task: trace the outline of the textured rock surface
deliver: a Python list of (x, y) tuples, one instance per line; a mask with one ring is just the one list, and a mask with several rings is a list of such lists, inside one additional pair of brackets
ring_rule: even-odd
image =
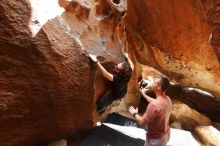
[[(140, 62), (158, 69), (183, 85), (197, 87), (210, 91), (216, 95), (215, 101), (220, 101), (220, 83), (219, 81), (220, 73), (218, 57), (218, 52), (214, 49), (209, 41), (210, 35), (212, 32), (212, 25), (209, 25), (208, 20), (215, 22), (220, 20), (218, 6), (219, 8), (219, 2), (213, 0), (210, 4), (209, 1), (204, 2), (205, 6), (207, 2), (213, 10), (214, 9), (216, 13), (211, 13), (207, 19), (206, 15), (206, 11), (204, 11), (201, 1), (187, 0), (189, 1), (151, 0), (145, 0), (137, 2), (132, 0), (128, 0), (128, 9), (126, 19), (126, 23), (128, 28), (127, 35), (130, 44), (135, 50), (135, 52)], [(214, 26), (219, 29), (217, 25)], [(215, 43), (220, 42), (216, 40)], [(151, 48), (152, 45), (155, 48)]]
[(73, 136), (93, 126), (98, 117), (95, 104), (96, 100), (106, 89), (106, 82), (88, 58), (86, 52), (94, 53), (105, 58), (103, 64), (106, 68), (111, 69), (112, 65), (118, 63), (124, 59), (120, 48), (123, 46), (123, 40), (118, 40), (120, 36), (124, 36), (122, 24), (121, 24), (126, 6), (126, 1), (121, 1), (118, 5), (111, 1), (93, 1), (87, 0), (83, 1), (75, 0), (71, 2), (63, 0), (58, 1), (50, 0), (34, 0), (30, 1), (26, 0), (17, 1), (10, 0), (1, 2), (0, 7), (1, 13), (0, 17), (1, 21), (0, 40), (0, 130), (0, 145), (7, 146), (22, 145), (26, 145), (30, 146), (44, 144), (56, 138)]
[(173, 110), (171, 114), (170, 122), (177, 121), (177, 122), (181, 122), (181, 127), (185, 130), (193, 131), (196, 126), (210, 126), (212, 123), (210, 119), (203, 115), (192, 109), (186, 105), (180, 102), (172, 101), (173, 103)]
[(206, 15), (206, 19), (207, 19), (209, 24), (210, 24), (212, 32), (210, 40), (215, 52), (217, 56), (219, 61), (220, 61), (220, 1), (212, 0), (201, 0), (202, 3), (205, 11), (204, 11)]
[(202, 93), (203, 92), (197, 92), (201, 90), (193, 90), (197, 88), (182, 88), (181, 86), (177, 85), (172, 85), (170, 89), (168, 91), (168, 95), (174, 99), (176, 99), (183, 102), (192, 108), (208, 117), (213, 121), (220, 121), (220, 117), (218, 116), (216, 116), (220, 114), (220, 109), (218, 108), (220, 105), (220, 103), (215, 101), (213, 98), (207, 95)]
[[(59, 16), (43, 24), (31, 7), (31, 3), (25, 0), (17, 1), (2, 1), (0, 6), (1, 10), (1, 28), (0, 33), (1, 37), (0, 42), (0, 98), (0, 145), (4, 146), (25, 145), (37, 145), (58, 137), (68, 136), (72, 134), (78, 134), (81, 130), (91, 128), (93, 124), (93, 114), (94, 104), (90, 104), (96, 101), (92, 97), (94, 94), (93, 82), (94, 78), (94, 71), (91, 67), (90, 61), (76, 39), (68, 35), (69, 31), (64, 23), (64, 20)], [(41, 27), (37, 33), (32, 32), (33, 28)], [(39, 5), (48, 4), (46, 2), (42, 4), (43, 1), (38, 1)], [(44, 13), (45, 19), (51, 13)], [(60, 8), (56, 2), (58, 11)], [(40, 11), (44, 12), (45, 8)], [(51, 7), (47, 5), (48, 9)], [(33, 19), (31, 15), (35, 16)], [(35, 25), (30, 27), (30, 25)]]
[(199, 126), (195, 128), (195, 133), (198, 137), (202, 143), (203, 145), (218, 146), (220, 145), (220, 132), (212, 126)]

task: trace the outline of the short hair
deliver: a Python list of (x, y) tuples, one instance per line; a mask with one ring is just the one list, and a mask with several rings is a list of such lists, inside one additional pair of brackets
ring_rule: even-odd
[(168, 89), (170, 85), (170, 80), (169, 82), (168, 78), (164, 77), (161, 77), (160, 79), (160, 83), (159, 81), (161, 88), (161, 89), (163, 92), (168, 90)]

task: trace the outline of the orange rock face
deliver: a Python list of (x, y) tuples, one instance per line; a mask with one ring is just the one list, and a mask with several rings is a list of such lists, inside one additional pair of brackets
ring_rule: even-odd
[(196, 126), (210, 126), (212, 123), (210, 119), (194, 110), (189, 108), (188, 106), (180, 102), (173, 101), (173, 110), (171, 116), (170, 121), (177, 121), (181, 123), (182, 127), (184, 130), (193, 131)]
[(212, 31), (211, 39), (211, 43), (217, 56), (219, 61), (220, 61), (220, 18), (220, 3), (219, 1), (211, 0), (204, 0), (200, 1), (202, 2), (204, 10), (205, 10), (206, 18), (207, 19)]
[[(219, 84), (220, 71), (218, 57), (218, 52), (212, 47), (211, 41), (218, 42), (213, 40), (215, 38), (211, 37), (213, 27), (208, 23), (209, 21), (214, 22), (215, 19), (219, 20), (217, 10), (219, 3), (213, 1), (214, 4), (210, 7), (215, 6), (216, 12), (209, 15), (210, 21), (206, 17), (206, 11), (204, 11), (201, 1), (171, 1), (167, 0), (163, 1), (157, 0), (139, 1), (139, 2), (128, 0), (128, 8), (126, 20), (128, 31), (127, 35), (131, 47), (135, 49), (136, 56), (138, 57), (139, 62), (154, 67), (168, 75), (169, 77), (173, 78), (185, 86), (190, 86), (202, 88), (212, 92), (216, 97), (215, 101), (220, 101), (220, 82)], [(211, 18), (212, 14), (213, 14), (217, 17)], [(206, 5), (208, 1), (203, 4)]]

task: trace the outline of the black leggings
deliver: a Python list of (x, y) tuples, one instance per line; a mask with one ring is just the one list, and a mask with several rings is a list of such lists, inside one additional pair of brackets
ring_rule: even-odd
[(110, 94), (107, 94), (102, 97), (98, 99), (96, 103), (98, 107), (103, 107), (108, 105), (112, 103), (114, 99), (115, 100), (123, 98), (126, 93), (116, 96), (112, 95), (112, 93), (108, 93)]

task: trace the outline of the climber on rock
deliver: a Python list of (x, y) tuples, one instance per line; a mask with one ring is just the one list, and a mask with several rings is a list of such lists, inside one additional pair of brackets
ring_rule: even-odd
[(132, 72), (134, 68), (134, 65), (130, 59), (127, 53), (125, 53), (125, 59), (127, 61), (117, 64), (114, 68), (114, 72), (112, 73), (108, 72), (100, 63), (97, 59), (95, 55), (89, 54), (89, 56), (93, 62), (95, 62), (101, 72), (104, 77), (110, 81), (111, 81), (112, 87), (112, 88), (111, 92), (98, 99), (96, 103), (97, 105), (97, 112), (101, 113), (105, 111), (106, 107), (110, 104), (115, 100), (123, 98), (127, 92), (127, 85), (131, 77)]

